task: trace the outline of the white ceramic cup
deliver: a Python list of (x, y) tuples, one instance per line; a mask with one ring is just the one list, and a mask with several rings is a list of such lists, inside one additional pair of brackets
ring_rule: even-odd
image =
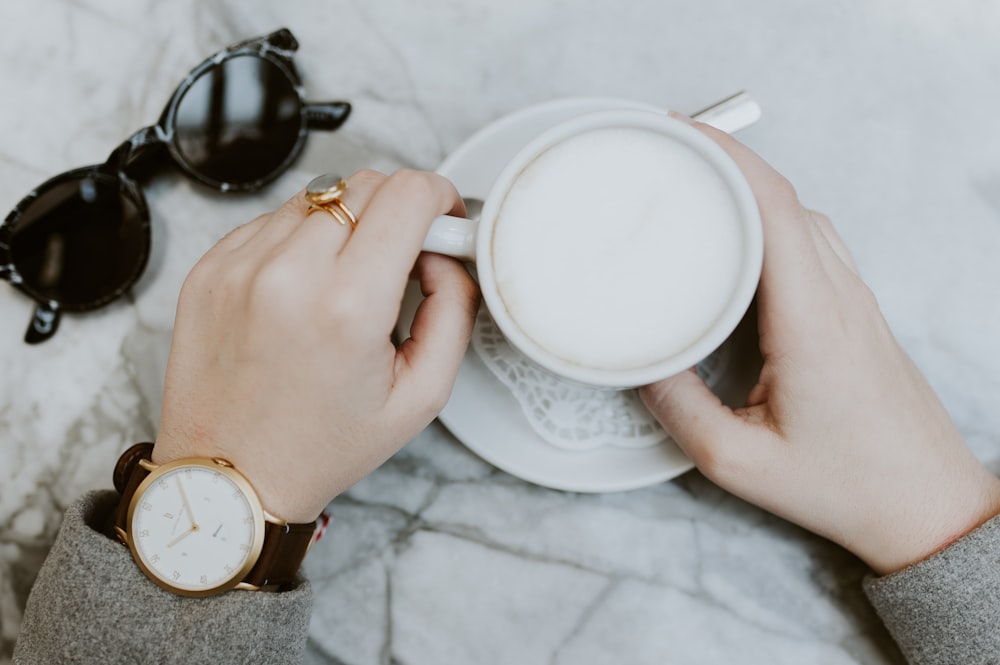
[[(751, 303), (759, 280), (763, 253), (761, 222), (755, 198), (739, 168), (717, 144), (696, 129), (664, 113), (630, 109), (623, 109), (586, 114), (564, 122), (546, 131), (524, 147), (510, 160), (494, 183), (485, 201), (479, 221), (443, 215), (434, 221), (424, 245), (425, 250), (449, 255), (474, 263), (485, 306), (508, 342), (540, 366), (561, 377), (592, 386), (618, 389), (642, 386), (681, 372), (697, 364), (723, 343), (736, 327)], [(736, 276), (718, 316), (704, 327), (693, 342), (638, 366), (608, 367), (577, 357), (571, 361), (544, 347), (527, 335), (505, 304), (495, 276), (493, 242), (497, 225), (505, 223), (501, 211), (508, 194), (524, 171), (543, 153), (574, 137), (606, 128), (636, 129), (665, 136), (681, 147), (690, 149), (724, 185), (734, 204), (733, 233), (738, 234), (737, 266), (720, 266)], [(614, 197), (615, 192), (596, 190), (595, 195)], [(665, 188), (650, 195), (668, 197), (669, 191)], [(576, 334), (575, 330), (564, 330), (566, 337)], [(697, 289), (699, 284), (686, 284), (684, 288)], [(683, 317), (684, 311), (676, 311), (670, 316)], [(600, 164), (600, 155), (594, 155), (594, 164)], [(613, 288), (630, 289), (628, 283)], [(594, 181), (600, 182), (599, 166)]]

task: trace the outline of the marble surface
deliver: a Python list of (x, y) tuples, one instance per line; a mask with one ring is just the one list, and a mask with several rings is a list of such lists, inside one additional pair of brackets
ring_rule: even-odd
[[(978, 0), (683, 1), (453, 0), (433, 4), (398, 0), (354, 1), (7, 0), (0, 7), (0, 205), (9, 209), (38, 182), (71, 167), (101, 161), (130, 132), (153, 121), (187, 69), (228, 43), (288, 25), (302, 42), (298, 61), (311, 99), (345, 98), (356, 108), (341, 132), (314, 135), (298, 167), (258, 196), (221, 196), (166, 171), (146, 190), (154, 219), (154, 257), (133, 298), (89, 316), (66, 317), (55, 340), (33, 349), (20, 343), (31, 305), (5, 284), (0, 287), (0, 659), (8, 659), (28, 591), (66, 505), (86, 489), (109, 486), (111, 468), (120, 450), (155, 433), (163, 369), (178, 287), (192, 264), (224, 231), (282, 202), (317, 172), (436, 166), (450, 150), (482, 125), (528, 104), (579, 94), (620, 96), (691, 111), (746, 87), (766, 110), (763, 121), (740, 136), (794, 181), (805, 203), (832, 215), (903, 344), (932, 381), (978, 456), (1000, 472), (1000, 313), (995, 292), (1000, 277), (1000, 148), (996, 120), (1000, 105), (1000, 4)], [(490, 467), (435, 423), (384, 467), (333, 504), (334, 526), (306, 564), (318, 590), (308, 663), (381, 663), (901, 663), (901, 658), (859, 590), (866, 569), (850, 555), (724, 493), (695, 473), (643, 490), (607, 495), (576, 495), (535, 487)]]

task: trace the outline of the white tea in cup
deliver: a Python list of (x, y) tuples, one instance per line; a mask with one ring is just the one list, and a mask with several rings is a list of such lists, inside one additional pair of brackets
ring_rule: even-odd
[(505, 309), (520, 330), (543, 350), (569, 363), (605, 370), (627, 370), (648, 366), (677, 355), (698, 341), (723, 313), (740, 279), (742, 237), (740, 211), (725, 179), (692, 148), (662, 133), (635, 128), (611, 127), (582, 132), (546, 149), (525, 166), (510, 185), (495, 220), (491, 245), (493, 274)]

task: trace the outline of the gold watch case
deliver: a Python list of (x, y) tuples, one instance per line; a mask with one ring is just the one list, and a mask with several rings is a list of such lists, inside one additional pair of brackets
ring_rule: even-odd
[[(250, 482), (227, 461), (219, 458), (183, 458), (159, 465), (144, 459), (138, 463), (150, 472), (136, 490), (129, 505), (127, 516), (127, 529), (125, 533), (119, 532), (130, 550), (135, 561), (146, 576), (162, 588), (180, 595), (192, 597), (206, 597), (236, 588), (256, 590), (254, 586), (242, 582), (257, 563), (263, 546), (265, 531), (265, 520), (280, 524), (284, 521), (264, 511), (256, 492)], [(243, 565), (222, 582), (211, 587), (195, 589), (177, 586), (147, 565), (133, 535), (133, 528), (136, 510), (142, 505), (148, 489), (159, 480), (175, 471), (194, 467), (219, 473), (237, 487), (246, 500), (253, 518), (253, 536)], [(197, 528), (192, 519), (193, 530)]]

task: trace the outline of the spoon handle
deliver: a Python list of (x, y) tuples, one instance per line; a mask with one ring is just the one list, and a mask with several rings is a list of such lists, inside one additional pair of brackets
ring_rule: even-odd
[(705, 123), (728, 133), (733, 133), (751, 126), (761, 118), (761, 108), (748, 92), (742, 91), (734, 95), (697, 112), (691, 115), (692, 119)]

